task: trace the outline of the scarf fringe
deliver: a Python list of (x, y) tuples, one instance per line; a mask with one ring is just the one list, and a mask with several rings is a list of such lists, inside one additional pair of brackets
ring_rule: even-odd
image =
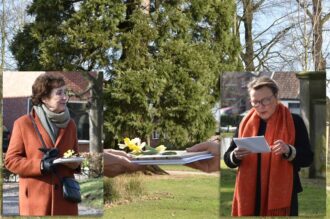
[(267, 216), (289, 216), (290, 214), (290, 207), (286, 207), (288, 208), (272, 209), (268, 210), (267, 212)]

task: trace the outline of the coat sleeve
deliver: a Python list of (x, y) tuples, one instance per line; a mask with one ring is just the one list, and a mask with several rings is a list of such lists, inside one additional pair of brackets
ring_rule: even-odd
[[(224, 157), (224, 161), (226, 165), (230, 168), (235, 168), (239, 166), (240, 162), (241, 161), (234, 156), (234, 155), (232, 156), (231, 154), (233, 150), (237, 147), (233, 140), (232, 140), (230, 145), (226, 152), (225, 151)], [(238, 135), (238, 128), (239, 130), (238, 126), (234, 135), (234, 137), (237, 137)]]
[(41, 165), (41, 158), (38, 158), (32, 157), (28, 159), (26, 155), (25, 147), (22, 132), (22, 128), (19, 122), (15, 121), (11, 138), (5, 158), (5, 165), (8, 170), (23, 177), (40, 176), (42, 175), (40, 167)]
[(293, 114), (292, 114), (294, 121), (296, 131), (295, 138), (295, 142), (296, 156), (292, 161), (293, 165), (297, 168), (310, 166), (313, 161), (313, 153), (311, 150), (311, 146), (306, 127), (302, 119), (299, 115)]

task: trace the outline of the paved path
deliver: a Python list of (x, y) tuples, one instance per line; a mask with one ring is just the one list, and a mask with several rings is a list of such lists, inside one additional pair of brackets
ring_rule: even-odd
[[(18, 215), (18, 183), (3, 183), (3, 213), (1, 213), (5, 216), (11, 216)], [(103, 210), (87, 207), (79, 203), (78, 207), (79, 211), (79, 215), (103, 215)]]

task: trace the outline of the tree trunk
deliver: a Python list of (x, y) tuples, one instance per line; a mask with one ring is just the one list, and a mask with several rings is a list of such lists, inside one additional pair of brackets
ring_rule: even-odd
[(101, 153), (103, 150), (102, 142), (103, 124), (103, 72), (98, 72), (95, 80), (94, 81), (90, 81), (90, 83), (94, 83), (92, 84), (91, 95), (91, 106), (89, 112), (89, 122), (90, 126), (89, 130), (90, 140), (90, 152), (93, 153)]
[[(5, 0), (2, 0), (2, 8), (1, 27), (1, 34), (2, 36), (1, 40), (2, 42), (1, 47), (2, 45), (1, 52), (1, 57), (0, 76), (0, 99), (1, 97), (0, 106), (0, 144), (3, 145), (3, 74), (5, 62), (5, 39), (6, 35), (5, 30), (5, 22), (6, 24), (5, 17)], [(1, 168), (2, 166), (2, 158), (0, 162)], [(2, 172), (0, 175), (1, 175), (2, 178)]]
[(322, 24), (321, 20), (322, 4), (322, 0), (313, 0), (313, 17), (312, 21), (313, 29), (313, 50), (312, 50), (314, 62), (314, 67), (315, 71), (318, 71), (325, 70), (326, 66), (325, 58), (323, 57), (322, 50), (323, 39), (322, 36)]
[(254, 44), (252, 37), (252, 31), (253, 11), (253, 4), (252, 0), (243, 0), (243, 8), (244, 12), (243, 19), (245, 30), (245, 53), (243, 57), (243, 60), (245, 64), (245, 70), (250, 71), (254, 71), (255, 69), (254, 62), (253, 64), (254, 55), (253, 42)]
[[(5, 27), (6, 23), (5, 10), (5, 0), (2, 0), (2, 8), (1, 25), (1, 68), (0, 66), (1, 74), (4, 69), (5, 61), (5, 50), (6, 36)], [(2, 86), (2, 83), (1, 84)]]

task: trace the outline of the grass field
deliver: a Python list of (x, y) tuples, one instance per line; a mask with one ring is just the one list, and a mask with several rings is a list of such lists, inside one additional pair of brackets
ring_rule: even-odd
[(158, 166), (164, 170), (173, 171), (171, 170), (178, 171), (193, 171), (200, 172), (199, 170), (195, 169), (182, 165), (160, 165)]
[[(323, 217), (326, 213), (326, 188), (325, 179), (311, 179), (301, 178), (301, 180), (304, 191), (298, 195), (299, 203), (299, 215), (309, 217)], [(221, 185), (220, 202), (221, 204), (220, 209), (220, 216), (230, 216), (231, 208), (231, 204), (233, 196), (234, 186), (236, 173), (235, 170), (224, 168), (221, 171), (221, 181), (220, 179)]]
[(80, 181), (81, 192), (84, 205), (96, 208), (98, 208), (102, 209), (103, 207), (103, 182), (102, 178), (98, 178), (96, 179), (88, 179)]
[[(105, 209), (103, 218), (187, 218), (191, 219), (196, 218), (219, 218), (219, 179), (217, 176), (191, 175), (179, 174), (181, 175), (148, 176), (143, 176), (146, 190), (145, 194), (126, 203), (112, 206)], [(191, 169), (187, 167), (182, 167), (175, 168), (175, 166), (168, 167), (162, 166), (163, 169), (168, 170), (190, 171)]]

